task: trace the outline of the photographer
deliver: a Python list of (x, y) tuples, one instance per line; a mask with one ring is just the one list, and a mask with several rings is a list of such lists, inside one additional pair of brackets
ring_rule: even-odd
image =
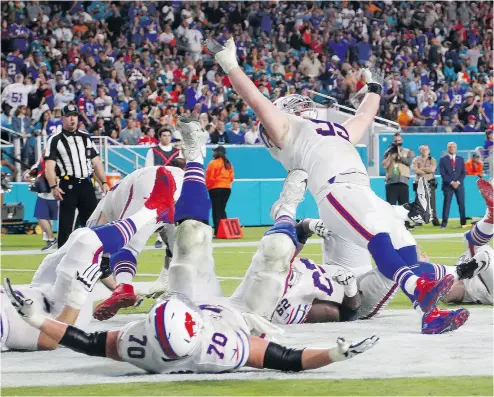
[(386, 171), (386, 201), (393, 205), (397, 204), (402, 205), (409, 202), (409, 189), (408, 184), (410, 177), (410, 168), (414, 155), (411, 150), (402, 147), (403, 139), (400, 133), (394, 134), (393, 142), (384, 154), (384, 158), (382, 162), (382, 166)]
[(417, 156), (413, 161), (413, 170), (416, 175), (413, 188), (416, 193), (418, 180), (423, 176), (429, 184), (431, 196), (430, 200), (432, 211), (432, 222), (434, 226), (441, 226), (437, 216), (436, 207), (436, 194), (437, 182), (435, 179), (434, 174), (437, 168), (437, 163), (435, 158), (430, 155), (430, 150), (429, 145), (425, 144), (419, 147), (420, 152), (420, 156)]

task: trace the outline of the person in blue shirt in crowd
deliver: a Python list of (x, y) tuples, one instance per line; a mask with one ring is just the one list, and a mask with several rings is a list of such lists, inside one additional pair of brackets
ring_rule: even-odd
[(426, 99), (427, 105), (422, 109), (421, 113), (425, 118), (425, 126), (433, 126), (438, 118), (439, 112), (439, 106), (434, 103), (433, 98), (430, 94)]
[(239, 121), (238, 120), (238, 116), (236, 116), (236, 117), (232, 122), (232, 126), (231, 128), (227, 130), (227, 134), (228, 138), (230, 144), (244, 144), (245, 142), (245, 131), (243, 131), (240, 127)]

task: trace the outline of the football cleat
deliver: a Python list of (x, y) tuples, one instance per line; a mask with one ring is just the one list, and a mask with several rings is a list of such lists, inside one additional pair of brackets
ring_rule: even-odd
[(206, 153), (206, 143), (208, 134), (201, 126), (199, 121), (191, 118), (181, 117), (178, 122), (177, 128), (180, 130), (183, 138), (183, 145), (182, 149), (184, 158), (189, 161), (193, 161), (201, 156), (205, 159)]
[(147, 209), (155, 209), (158, 215), (157, 218), (157, 222), (172, 223), (174, 222), (174, 195), (176, 188), (174, 177), (165, 167), (159, 167), (156, 172), (155, 183), (150, 195), (144, 204)]
[(414, 294), (415, 299), (419, 304), (424, 314), (429, 314), (436, 306), (439, 299), (448, 293), (452, 286), (454, 281), (454, 275), (449, 274), (437, 281), (433, 280), (430, 281), (424, 278), (418, 278), (416, 288)]
[(422, 334), (440, 334), (453, 331), (462, 326), (467, 320), (470, 314), (468, 310), (463, 308), (455, 310), (442, 310), (435, 308), (429, 313), (424, 315), (422, 319)]
[(487, 181), (483, 179), (478, 179), (477, 184), (479, 190), (487, 205), (487, 210), (485, 219), (486, 223), (494, 224), (494, 207), (493, 188), (492, 184)]
[(488, 251), (481, 251), (472, 258), (464, 262), (460, 263), (456, 266), (456, 271), (458, 275), (458, 280), (470, 279), (477, 275), (481, 272), (486, 270), (489, 267), (491, 259)]
[(96, 319), (100, 321), (107, 320), (113, 317), (120, 309), (130, 307), (135, 305), (137, 301), (137, 298), (134, 292), (134, 287), (130, 284), (119, 284), (115, 289), (110, 297), (105, 300), (98, 305), (95, 309), (93, 316)]

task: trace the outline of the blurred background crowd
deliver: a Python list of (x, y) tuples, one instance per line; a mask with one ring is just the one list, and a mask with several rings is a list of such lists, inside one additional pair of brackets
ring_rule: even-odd
[[(272, 100), (289, 93), (307, 94), (312, 90), (334, 97), (341, 105), (355, 106), (355, 95), (366, 83), (359, 70), (364, 66), (385, 70), (385, 87), (380, 110), (381, 116), (399, 122), (405, 132), (473, 132), (492, 131), (493, 109), (492, 2), (409, 2), (401, 1), (347, 2), (287, 2), (283, 1), (249, 2), (68, 1), (64, 2), (18, 1), (2, 1), (2, 50), (1, 87), (3, 91), (1, 125), (26, 135), (49, 135), (61, 130), (60, 109), (71, 102), (80, 109), (80, 126), (92, 135), (103, 135), (127, 145), (157, 145), (160, 129), (167, 128), (171, 131), (173, 141), (179, 142), (181, 137), (175, 126), (179, 115), (191, 115), (200, 119), (210, 135), (210, 143), (257, 144), (259, 140), (254, 114), (231, 88), (231, 84), (205, 49), (204, 40), (212, 36), (222, 43), (233, 37), (237, 46), (240, 63), (262, 93)], [(328, 100), (316, 95), (315, 101), (323, 102)]]

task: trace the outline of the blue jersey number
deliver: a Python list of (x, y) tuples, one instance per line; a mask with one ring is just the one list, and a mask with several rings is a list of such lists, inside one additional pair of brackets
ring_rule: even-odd
[(341, 125), (337, 123), (332, 123), (327, 121), (317, 120), (310, 120), (316, 124), (321, 125), (321, 127), (316, 129), (317, 134), (324, 136), (335, 136), (337, 135), (346, 140), (349, 141), (349, 135), (346, 129)]

